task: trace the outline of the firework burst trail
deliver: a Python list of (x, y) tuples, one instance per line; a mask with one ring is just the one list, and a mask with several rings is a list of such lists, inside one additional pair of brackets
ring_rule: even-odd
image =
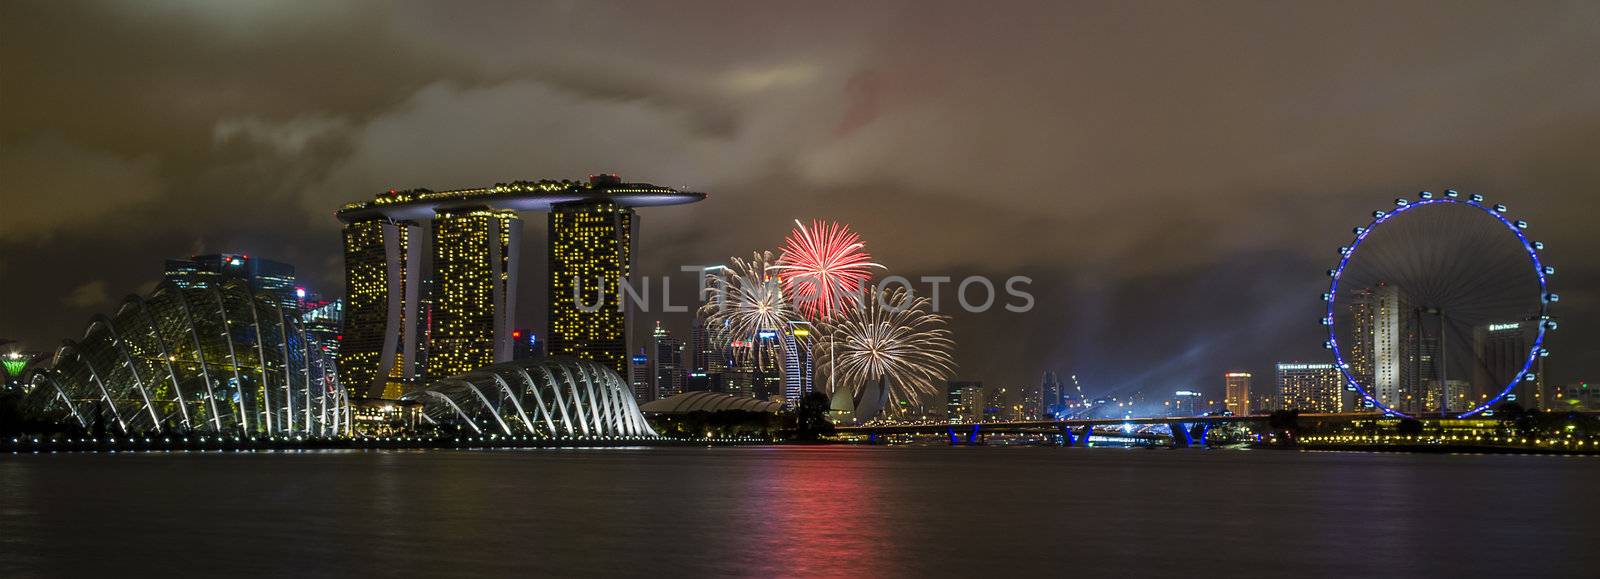
[[(707, 280), (706, 299), (700, 310), (716, 343), (730, 347), (739, 342), (749, 342), (752, 355), (755, 349), (753, 345), (762, 331), (784, 331), (795, 316), (776, 274), (773, 254), (769, 251), (753, 252), (749, 260), (733, 257), (729, 266)], [(776, 361), (781, 375), (785, 358), (781, 354)], [(787, 353), (786, 340), (778, 339), (781, 353)]]
[(873, 262), (858, 235), (838, 222), (813, 221), (809, 227), (795, 219), (796, 228), (785, 239), (776, 267), (785, 292), (791, 299), (796, 312), (815, 324), (825, 322), (841, 309), (858, 305), (862, 292), (870, 284), (873, 268), (883, 269), (882, 265)]
[[(873, 268), (884, 269), (882, 265), (873, 262), (858, 235), (841, 223), (812, 220), (810, 228), (796, 218), (794, 230), (786, 237), (777, 266), (786, 294), (791, 297), (797, 313), (816, 325), (826, 322), (843, 309), (859, 306), (864, 291), (870, 283)], [(837, 369), (829, 369), (828, 374), (831, 381)], [(830, 393), (835, 388), (830, 382), (826, 388)]]
[(921, 396), (938, 392), (938, 383), (953, 373), (955, 365), (952, 353), (955, 344), (947, 327), (949, 317), (929, 312), (928, 298), (913, 297), (903, 287), (886, 290), (869, 290), (858, 307), (841, 310), (835, 318), (824, 324), (823, 339), (830, 347), (823, 352), (832, 368), (829, 384), (847, 384), (856, 396), (867, 382), (885, 379), (891, 406), (915, 401), (920, 405)]

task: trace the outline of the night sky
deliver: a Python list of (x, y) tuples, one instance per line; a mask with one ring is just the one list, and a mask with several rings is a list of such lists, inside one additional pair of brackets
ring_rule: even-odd
[[(163, 258), (231, 251), (291, 262), (314, 292), (343, 293), (341, 242), (334, 208), (390, 188), (460, 188), (521, 179), (576, 178), (599, 172), (712, 194), (701, 204), (644, 210), (637, 272), (653, 276), (778, 246), (794, 218), (845, 220), (861, 233), (874, 257), (898, 275), (1030, 275), (1037, 308), (1027, 314), (954, 312), (960, 378), (1003, 384), (1036, 383), (1044, 370), (1078, 374), (1090, 392), (1220, 390), (1223, 371), (1252, 370), (1265, 385), (1275, 360), (1322, 360), (1319, 294), (1349, 230), (1396, 197), (1452, 187), (1507, 204), (1548, 247), (1563, 328), (1552, 338), (1551, 376), (1558, 382), (1600, 377), (1597, 209), (1600, 197), (1600, 2), (1146, 3), (652, 3), (130, 2), (4, 2), (0, 11), (0, 335), (44, 350), (81, 331), (90, 316), (159, 281)], [(544, 219), (529, 214), (519, 324), (543, 328)], [(686, 335), (682, 315), (666, 321)]]

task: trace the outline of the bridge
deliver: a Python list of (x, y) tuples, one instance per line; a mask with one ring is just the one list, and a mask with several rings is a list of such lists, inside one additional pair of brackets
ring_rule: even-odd
[[(1165, 425), (1169, 427), (1173, 446), (1184, 447), (1206, 443), (1206, 437), (1211, 427), (1220, 424), (1239, 423), (1266, 424), (1270, 419), (1270, 415), (1252, 415), (1244, 416), (1219, 415), (1215, 416), (1115, 418), (1074, 418), (1070, 419), (969, 423), (946, 423), (894, 424), (835, 427), (835, 433), (843, 435), (864, 435), (874, 444), (881, 435), (933, 435), (944, 434), (952, 444), (973, 444), (981, 441), (985, 435), (1006, 433), (1050, 435), (1060, 436), (1064, 446), (1078, 446), (1087, 443), (1096, 427), (1121, 427), (1125, 425)], [(1385, 414), (1369, 412), (1354, 413), (1305, 413), (1297, 415), (1300, 421), (1350, 420), (1384, 418)]]

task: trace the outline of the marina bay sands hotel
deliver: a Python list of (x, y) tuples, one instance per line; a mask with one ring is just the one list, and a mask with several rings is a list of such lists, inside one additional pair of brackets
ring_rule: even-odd
[[(491, 187), (437, 192), (425, 189), (390, 190), (369, 201), (348, 204), (338, 211), (344, 234), (347, 289), (344, 324), (339, 349), (339, 378), (355, 398), (396, 398), (405, 384), (418, 380), (418, 356), (425, 350), (429, 378), (457, 375), (511, 359), (517, 285), (522, 212), (546, 212), (549, 219), (548, 353), (597, 361), (628, 377), (628, 315), (618, 307), (618, 284), (629, 275), (639, 223), (635, 208), (690, 203), (705, 199), (705, 194), (640, 183), (625, 183), (615, 174), (591, 176), (587, 181), (553, 180), (504, 182)], [(424, 272), (423, 241), (428, 241), (431, 269)], [(429, 227), (430, 239), (423, 240), (423, 227)]]

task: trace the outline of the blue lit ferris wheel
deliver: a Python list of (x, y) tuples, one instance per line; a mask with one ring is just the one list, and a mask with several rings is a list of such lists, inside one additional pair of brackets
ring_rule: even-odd
[(1483, 196), (1448, 190), (1441, 195), (1423, 191), (1416, 200), (1396, 199), (1394, 209), (1374, 212), (1370, 224), (1354, 228), (1354, 242), (1340, 248), (1338, 265), (1327, 272), (1331, 279), (1322, 324), (1328, 328), (1327, 346), (1346, 384), (1352, 409), (1367, 407), (1392, 415), (1466, 417), (1490, 411), (1505, 400), (1531, 404), (1527, 397), (1542, 394), (1539, 388), (1546, 333), (1557, 328), (1548, 307), (1560, 297), (1549, 291), (1547, 281), (1556, 271), (1541, 261), (1542, 243), (1527, 238), (1528, 222), (1509, 218), (1506, 205), (1486, 203)]

